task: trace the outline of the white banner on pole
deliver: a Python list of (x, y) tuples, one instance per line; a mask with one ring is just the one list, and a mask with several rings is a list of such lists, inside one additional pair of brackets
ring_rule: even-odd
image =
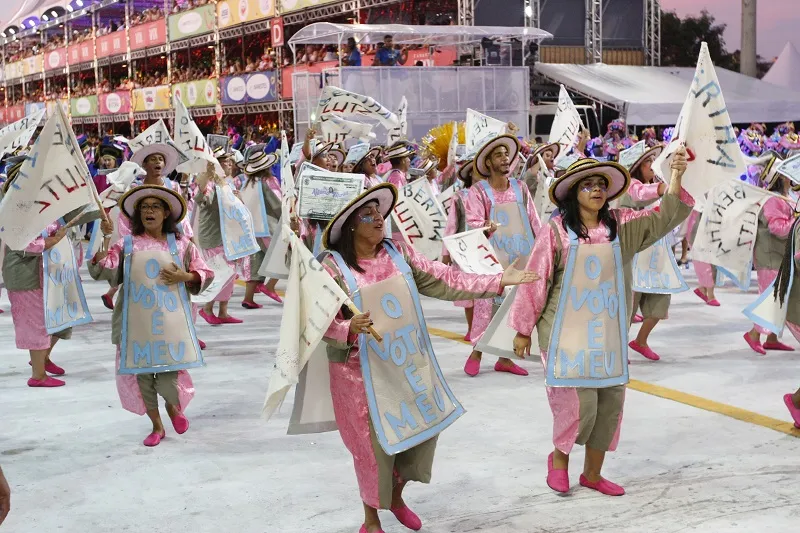
[(14, 152), (17, 149), (27, 146), (45, 113), (45, 109), (41, 109), (1, 129), (0, 130), (0, 157), (6, 154)]
[(431, 260), (436, 260), (440, 258), (442, 250), (442, 240), (447, 218), (444, 210), (437, 200), (427, 179), (419, 179), (400, 188), (397, 203), (392, 213), (394, 225), (400, 232), (407, 243)]
[(343, 116), (352, 115), (358, 115), (377, 120), (388, 129), (395, 127), (400, 123), (398, 117), (388, 109), (371, 97), (358, 94), (333, 86), (329, 85), (323, 88), (315, 113), (311, 117), (312, 121), (330, 113)]
[(483, 228), (472, 230), (446, 237), (442, 240), (451, 258), (463, 271), (474, 274), (482, 274), (494, 275), (502, 272), (503, 268), (497, 257), (494, 249), (485, 235)]
[(204, 136), (194, 121), (180, 98), (176, 95), (173, 99), (175, 112), (174, 137), (175, 144), (188, 156), (189, 161), (181, 164), (176, 168), (180, 172), (200, 174), (205, 172), (209, 162), (213, 164), (217, 175), (224, 178), (225, 173)]
[(257, 274), (268, 279), (288, 279), (289, 273), (289, 268), (287, 262), (287, 256), (289, 252), (289, 239), (283, 234), (288, 233), (293, 233), (288, 224), (287, 212), (283, 211), (280, 223), (280, 234), (272, 237), (264, 259)]
[(390, 129), (389, 129), (387, 137), (387, 146), (390, 146), (398, 141), (406, 139), (408, 123), (407, 118), (407, 114), (408, 104), (406, 96), (403, 96), (397, 112), (398, 121), (398, 125)]
[(455, 183), (442, 192), (437, 196), (437, 200), (445, 211), (445, 215), (449, 216), (450, 211), (453, 207), (455, 199), (459, 191), (463, 190), (463, 184), (457, 179)]
[(466, 118), (466, 154), (474, 154), (488, 141), (506, 132), (506, 123), (483, 114), (472, 109), (468, 108)]
[(563, 157), (571, 148), (575, 146), (578, 140), (578, 136), (583, 126), (582, 120), (568, 92), (562, 83), (560, 90), (557, 111), (550, 132), (549, 143), (558, 143), (560, 147), (559, 157)]
[(688, 158), (688, 167), (682, 179), (682, 187), (696, 199), (700, 199), (709, 190), (731, 178), (739, 179), (746, 171), (746, 165), (726, 107), (721, 88), (706, 43), (703, 43), (701, 49), (694, 78), (676, 125), (671, 143), (653, 164), (653, 168), (668, 184), (671, 177), (671, 157), (682, 144), (686, 146)]
[(348, 139), (357, 139), (362, 141), (366, 141), (376, 136), (372, 133), (373, 125), (347, 120), (333, 113), (326, 113), (319, 118), (321, 133), (326, 142), (343, 143)]

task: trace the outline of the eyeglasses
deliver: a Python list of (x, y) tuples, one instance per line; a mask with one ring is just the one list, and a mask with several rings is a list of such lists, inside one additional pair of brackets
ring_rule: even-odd
[(598, 179), (584, 183), (580, 187), (580, 191), (586, 193), (592, 192), (595, 188), (599, 188), (600, 192), (606, 192), (608, 188), (607, 181), (603, 178), (598, 178)]
[(141, 204), (140, 207), (140, 211), (144, 212), (145, 211), (163, 211), (165, 207), (161, 204)]

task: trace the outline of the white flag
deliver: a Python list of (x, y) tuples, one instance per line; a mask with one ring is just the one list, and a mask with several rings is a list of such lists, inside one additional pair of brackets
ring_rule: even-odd
[(400, 123), (397, 116), (371, 97), (362, 95), (329, 85), (323, 89), (315, 112), (311, 117), (313, 121), (329, 113), (343, 116), (358, 115), (378, 120), (382, 125), (388, 129), (395, 127)]
[(458, 122), (453, 122), (453, 131), (448, 148), (447, 162), (447, 166), (453, 166), (456, 162), (458, 158), (457, 155), (459, 135), (458, 130)]
[(506, 123), (483, 114), (474, 110), (468, 108), (466, 118), (466, 154), (474, 154), (488, 141), (506, 132)]
[(444, 243), (452, 260), (464, 271), (472, 274), (493, 275), (504, 272), (502, 266), (497, 257), (495, 251), (485, 235), (483, 227), (443, 238)]
[(281, 147), (280, 151), (281, 177), (282, 212), (288, 222), (290, 215), (294, 214), (295, 201), (296, 197), (295, 186), (295, 182), (291, 167), (292, 163), (288, 143), (286, 132), (282, 129), (281, 134)]
[(45, 113), (45, 109), (41, 109), (1, 129), (0, 130), (0, 157), (17, 149), (27, 146)]
[(206, 139), (194, 121), (180, 98), (176, 95), (173, 99), (175, 111), (175, 120), (173, 136), (176, 144), (188, 157), (189, 161), (181, 164), (176, 168), (179, 172), (200, 174), (205, 172), (209, 162), (213, 163), (217, 176), (224, 177), (225, 173), (212, 151)]
[(770, 196), (778, 196), (763, 189), (758, 188), (736, 179), (730, 179), (711, 190), (708, 194), (699, 223), (698, 230), (691, 252), (691, 259), (723, 267), (733, 272), (743, 272), (752, 258), (758, 224), (759, 214), (764, 204)]
[(321, 133), (326, 142), (342, 143), (348, 139), (368, 140), (375, 137), (372, 131), (372, 126), (368, 124), (346, 120), (340, 116), (332, 113), (326, 113), (319, 117)]
[(701, 49), (694, 78), (676, 125), (671, 143), (655, 162), (653, 168), (668, 183), (671, 178), (670, 162), (672, 154), (683, 144), (687, 147), (688, 167), (682, 179), (682, 187), (696, 199), (702, 198), (703, 194), (720, 184), (731, 178), (739, 179), (746, 171), (746, 165), (737, 140), (737, 136), (732, 125), (718, 80), (706, 43), (703, 43)]
[(557, 111), (550, 131), (549, 140), (550, 143), (558, 143), (560, 147), (559, 157), (563, 157), (570, 149), (576, 145), (580, 131), (583, 125), (582, 120), (567, 90), (562, 83), (560, 90)]
[[(549, 195), (549, 190), (554, 179), (550, 177), (546, 171), (547, 167), (540, 154), (538, 154), (538, 167), (537, 176), (538, 184), (534, 201), (537, 214), (542, 222), (549, 221), (553, 213), (558, 208), (552, 202)], [(571, 157), (566, 159), (562, 158), (561, 161), (569, 161)]]
[(463, 190), (463, 185), (458, 179), (453, 184), (437, 196), (437, 200), (444, 210), (446, 216), (449, 216), (450, 211), (453, 207), (453, 203), (459, 191)]
[(407, 111), (408, 105), (407, 98), (403, 96), (397, 112), (398, 121), (398, 125), (390, 129), (389, 130), (387, 138), (387, 146), (390, 146), (398, 141), (406, 139), (407, 133)]
[(437, 200), (428, 179), (420, 178), (400, 188), (397, 203), (392, 213), (395, 228), (399, 229), (405, 241), (431, 260), (437, 260), (441, 256), (442, 246), (442, 240), (447, 218), (444, 210)]
[(284, 301), (279, 342), (275, 359), (275, 365), (270, 377), (269, 386), (263, 410), (264, 414), (268, 420), (282, 403), (288, 390), (299, 382), (300, 374), (334, 318), (340, 309), (349, 299), (346, 294), (306, 247), (291, 231), (284, 231), (280, 238), (286, 240), (292, 251), (290, 270)]
[(38, 236), (50, 224), (72, 211), (95, 202), (94, 184), (74, 134), (61, 107), (57, 105), (57, 110), (47, 122), (23, 163), (19, 173), (0, 204), (0, 237), (11, 250), (22, 250)]

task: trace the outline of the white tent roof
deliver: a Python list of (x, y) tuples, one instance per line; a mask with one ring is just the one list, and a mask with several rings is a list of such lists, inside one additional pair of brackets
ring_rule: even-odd
[(763, 80), (772, 84), (796, 90), (800, 90), (800, 54), (791, 42), (787, 42), (782, 52), (767, 74), (764, 76)]
[[(598, 64), (588, 65), (566, 64), (536, 64), (536, 70), (542, 75), (586, 97), (618, 110), (624, 115), (629, 125), (672, 125), (677, 120), (695, 73), (696, 68), (625, 66)], [(781, 122), (800, 119), (800, 93), (717, 67), (717, 73), (732, 123), (769, 122)]]

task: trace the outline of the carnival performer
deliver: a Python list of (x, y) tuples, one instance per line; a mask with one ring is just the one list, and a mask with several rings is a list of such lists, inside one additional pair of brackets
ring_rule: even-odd
[[(474, 160), (470, 159), (462, 164), (458, 172), (458, 177), (462, 181), (464, 188), (460, 190), (454, 195), (448, 215), (445, 231), (445, 236), (449, 236), (465, 232), (467, 229), (465, 203), (470, 187), (485, 179), (478, 173), (474, 172)], [(467, 333), (464, 339), (467, 342), (471, 342), (471, 335), (473, 319), (474, 301), (469, 300), (467, 301), (455, 301), (454, 306), (464, 308), (467, 325)], [(447, 248), (443, 246), (442, 262), (446, 265), (450, 265), (452, 262)]]
[[(633, 256), (663, 237), (689, 215), (694, 200), (681, 188), (681, 179), (686, 167), (685, 149), (680, 148), (673, 157), (671, 181), (659, 211), (610, 210), (609, 202), (623, 194), (629, 183), (628, 172), (619, 164), (580, 160), (550, 187), (550, 196), (561, 212), (539, 234), (527, 268), (538, 273), (539, 281), (519, 288), (508, 318), (508, 325), (518, 333), (513, 342), (515, 354), (520, 357), (530, 354), (532, 329), (536, 326), (541, 357), (548, 378), (564, 379), (566, 367), (563, 362), (573, 353), (580, 356), (591, 348), (602, 350), (606, 363), (596, 377), (596, 364), (582, 362), (567, 375), (583, 378), (581, 388), (574, 388), (567, 383), (547, 387), (547, 395), (554, 417), (553, 434), (554, 451), (547, 458), (547, 484), (553, 490), (564, 493), (569, 492), (568, 466), (570, 453), (575, 443), (587, 446), (580, 484), (608, 495), (620, 496), (625, 492), (622, 487), (603, 478), (601, 472), (606, 452), (615, 450), (618, 442), (625, 392), (625, 385), (608, 386), (594, 380), (610, 376), (627, 378), (626, 349), (628, 330), (627, 310), (631, 303), (631, 265)], [(584, 305), (567, 295), (589, 294), (595, 291), (604, 293), (598, 298), (587, 296), (593, 303)], [(604, 299), (619, 305), (598, 306)], [(614, 358), (609, 371), (607, 356)]]
[[(331, 220), (324, 233), (324, 245), (331, 252), (322, 259), (324, 267), (364, 313), (354, 316), (344, 307), (325, 334), (328, 350), (331, 393), (336, 420), (343, 442), (352, 454), (364, 510), (364, 520), (360, 533), (382, 533), (378, 509), (389, 509), (406, 528), (419, 530), (423, 523), (405, 504), (402, 491), (410, 480), (429, 484), (438, 434), (449, 424), (432, 422), (439, 416), (446, 421), (444, 410), (456, 418), (461, 408), (441, 375), (427, 330), (419, 298), (419, 294), (443, 300), (469, 300), (496, 296), (506, 286), (532, 282), (534, 275), (511, 267), (499, 275), (472, 275), (427, 259), (407, 244), (385, 239), (385, 219), (391, 212), (397, 199), (397, 191), (392, 184), (381, 184), (362, 193)], [(404, 434), (405, 439), (417, 444), (389, 455), (375, 429), (382, 419), (382, 410), (371, 410), (368, 404), (367, 385), (385, 398), (409, 387), (402, 369), (385, 379), (370, 375), (370, 383), (366, 383), (361, 366), (377, 362), (376, 343), (364, 334), (372, 324), (383, 330), (384, 340), (399, 337), (401, 331), (417, 331), (406, 338), (415, 346), (409, 348), (408, 358), (417, 353), (425, 354), (426, 370), (419, 368), (418, 383), (431, 385), (434, 379), (442, 401), (425, 414), (426, 432), (421, 431), (422, 418), (414, 435)], [(401, 302), (412, 307), (402, 312)]]
[[(471, 229), (488, 228), (487, 232), (500, 262), (505, 269), (517, 260), (526, 261), (533, 249), (535, 234), (540, 230), (541, 224), (532, 198), (527, 188), (518, 180), (509, 178), (511, 164), (517, 157), (520, 147), (516, 138), (505, 133), (489, 141), (479, 149), (474, 160), (474, 172), (482, 175), (485, 179), (470, 189), (465, 204), (467, 226)], [(473, 377), (479, 374), (482, 354), (476, 347), (496, 311), (496, 302), (492, 300), (479, 300), (474, 302), (472, 327), (470, 333), (473, 349), (465, 364), (464, 370), (466, 374)], [(499, 358), (494, 368), (497, 372), (508, 372), (516, 375), (527, 376), (528, 372), (507, 358)]]
[(342, 171), (342, 166), (346, 157), (346, 153), (337, 145), (333, 145), (328, 152), (328, 169), (332, 171), (338, 172)]
[[(787, 200), (791, 186), (790, 180), (779, 172), (776, 167), (781, 158), (773, 156), (765, 168), (766, 184), (769, 191), (782, 195), (784, 199), (772, 196), (766, 201), (759, 215), (753, 259), (757, 274), (759, 293), (763, 293), (774, 281), (782, 264), (788, 238), (795, 220), (793, 207)], [(766, 355), (766, 350), (787, 351), (795, 351), (792, 347), (780, 342), (776, 334), (754, 323), (752, 330), (744, 334), (745, 341), (752, 350), (761, 355)], [(768, 336), (762, 346), (760, 337), (763, 334)]]
[[(102, 279), (123, 286), (112, 319), (112, 343), (116, 345), (117, 390), (124, 409), (140, 415), (147, 414), (152, 423), (152, 431), (143, 442), (146, 447), (157, 446), (166, 436), (159, 411), (158, 395), (165, 399), (167, 412), (177, 433), (182, 435), (189, 429), (189, 421), (183, 413), (194, 394), (194, 386), (186, 369), (202, 366), (203, 362), (192, 321), (188, 294), (199, 294), (213, 279), (213, 274), (190, 239), (175, 230), (186, 213), (185, 201), (176, 191), (157, 185), (146, 185), (129, 190), (119, 201), (122, 213), (132, 221), (132, 233), (115, 242), (108, 251), (100, 250), (89, 264), (89, 272), (94, 279)], [(101, 223), (104, 235), (111, 235), (114, 229), (112, 220), (108, 219)], [(154, 310), (146, 301), (159, 302)], [(147, 298), (157, 291), (160, 295)]]
[(255, 234), (260, 248), (259, 252), (248, 257), (250, 277), (246, 284), (245, 295), (241, 305), (247, 309), (257, 309), (263, 306), (254, 302), (254, 298), (256, 291), (260, 292), (277, 302), (283, 303), (275, 290), (278, 279), (270, 279), (265, 286), (265, 277), (258, 274), (260, 268), (270, 244), (271, 236), (276, 234), (279, 229), (279, 222), (282, 214), (280, 185), (277, 180), (272, 174), (272, 168), (279, 160), (278, 154), (274, 152), (269, 154), (258, 152), (251, 155), (244, 169), (247, 179), (241, 189), (241, 199), (253, 216), (254, 220)]
[[(628, 169), (631, 177), (629, 188), (620, 200), (619, 207), (637, 210), (648, 209), (666, 192), (667, 185), (658, 179), (652, 166), (654, 162), (662, 152), (664, 147), (660, 145), (646, 150)], [(630, 312), (633, 323), (642, 323), (635, 339), (630, 341), (629, 347), (646, 358), (655, 361), (660, 360), (660, 356), (649, 347), (648, 342), (649, 335), (659, 322), (668, 318), (668, 312), (671, 301), (671, 294), (634, 292), (632, 306)], [(637, 314), (637, 310), (641, 310), (641, 315)]]
[[(715, 287), (717, 272), (716, 267), (708, 263), (692, 260), (692, 264), (697, 278), (698, 287), (693, 291), (696, 296), (705, 302), (708, 306), (718, 307), (722, 304), (715, 298)], [(700, 225), (701, 215), (698, 211), (694, 210), (687, 219), (687, 240), (689, 244), (689, 250), (697, 235)]]
[(616, 119), (608, 125), (607, 133), (604, 139), (604, 155), (611, 161), (617, 161), (620, 152), (629, 148), (634, 144), (631, 139), (627, 136), (627, 129), (625, 121), (621, 119)]
[(411, 166), (411, 158), (416, 153), (403, 141), (398, 141), (384, 151), (384, 159), (390, 162), (392, 169), (385, 177), (385, 181), (392, 184), (399, 189), (408, 183), (408, 173)]
[(361, 159), (357, 161), (353, 167), (352, 172), (356, 174), (361, 174), (365, 175), (364, 188), (369, 189), (382, 183), (382, 181), (377, 172), (377, 159), (380, 155), (382, 147), (376, 146), (370, 149)]
[(539, 183), (539, 155), (546, 165), (545, 174), (550, 177), (554, 177), (555, 167), (555, 160), (560, 152), (560, 146), (557, 142), (556, 143), (540, 144), (533, 147), (526, 164), (526, 171), (523, 178), (529, 190), (531, 198), (535, 198)]
[(227, 152), (224, 147), (219, 147), (215, 150), (214, 155), (218, 160), (225, 174), (224, 178), (234, 191), (240, 191), (245, 181), (240, 176), (236, 174), (236, 170), (235, 157), (233, 152)]

